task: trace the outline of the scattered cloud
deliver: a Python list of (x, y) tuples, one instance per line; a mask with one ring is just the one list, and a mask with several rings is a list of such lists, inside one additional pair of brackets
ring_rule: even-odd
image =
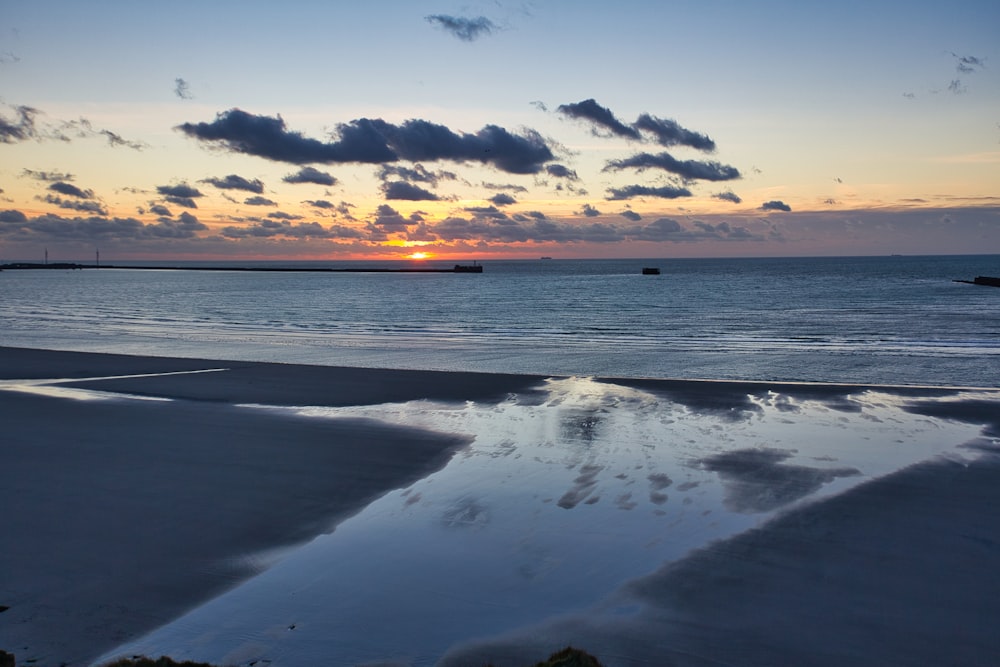
[(641, 171), (651, 168), (661, 169), (678, 175), (682, 178), (688, 180), (698, 180), (719, 181), (732, 180), (742, 178), (737, 168), (712, 161), (684, 160), (678, 160), (665, 151), (657, 154), (640, 153), (624, 159), (608, 161), (603, 171), (614, 171), (631, 168)]
[(429, 201), (436, 201), (441, 200), (439, 196), (414, 184), (404, 181), (387, 181), (382, 184), (382, 190), (386, 199), (390, 200)]
[(557, 107), (557, 112), (568, 117), (587, 121), (594, 126), (593, 133), (601, 137), (601, 130), (608, 132), (612, 135), (639, 141), (648, 141), (644, 135), (651, 135), (651, 140), (664, 147), (677, 146), (686, 146), (709, 152), (715, 151), (716, 146), (713, 140), (706, 135), (686, 129), (673, 120), (658, 118), (647, 113), (641, 113), (633, 124), (626, 124), (617, 118), (609, 108), (600, 105), (591, 98), (577, 103), (564, 104)]
[(643, 196), (671, 199), (693, 196), (691, 191), (684, 187), (670, 186), (654, 186), (631, 185), (620, 188), (609, 188), (607, 199), (612, 200), (620, 200)]
[(598, 104), (592, 97), (577, 103), (562, 104), (557, 107), (557, 112), (568, 117), (587, 121), (594, 125), (593, 134), (600, 136), (598, 128), (609, 132), (614, 135), (636, 140), (641, 138), (638, 130), (620, 121), (609, 109)]
[(789, 212), (792, 210), (790, 206), (779, 200), (772, 200), (766, 202), (761, 205), (760, 209), (767, 211), (778, 211)]
[(336, 208), (334, 204), (326, 200), (307, 200), (302, 202), (314, 208), (327, 209), (332, 210)]
[(574, 181), (578, 180), (578, 176), (576, 172), (561, 164), (550, 164), (546, 166), (546, 173), (553, 177), (562, 178)]
[(410, 182), (422, 182), (437, 186), (440, 180), (448, 180), (453, 181), (458, 179), (455, 173), (447, 171), (440, 171), (432, 172), (428, 170), (422, 165), (418, 163), (412, 167), (408, 167), (396, 165), (383, 165), (380, 170), (378, 176), (383, 182), (390, 178), (395, 177)]
[(634, 211), (629, 209), (624, 209), (620, 215), (633, 222), (637, 222), (642, 220), (642, 216), (638, 213)]
[(37, 198), (47, 203), (66, 209), (106, 216), (108, 213), (107, 209), (99, 202), (87, 198), (83, 199), (64, 199), (58, 196), (52, 194)]
[(657, 143), (664, 147), (677, 146), (686, 146), (707, 152), (713, 152), (716, 148), (715, 142), (707, 135), (686, 129), (673, 120), (658, 118), (644, 113), (639, 116), (634, 127), (640, 130), (654, 135)]
[(512, 205), (517, 203), (516, 199), (510, 195), (505, 193), (499, 193), (488, 199), (496, 206), (503, 206)]
[(48, 189), (61, 194), (74, 197), (81, 199), (92, 199), (95, 193), (91, 190), (84, 190), (64, 181), (57, 181), (50, 184)]
[(310, 183), (329, 186), (336, 184), (337, 180), (330, 174), (308, 166), (293, 174), (286, 175), (282, 180), (288, 183)]
[(74, 180), (74, 176), (70, 173), (62, 172), (37, 171), (29, 169), (22, 169), (21, 176), (26, 177), (45, 182), (62, 181), (70, 181)]
[(527, 130), (517, 135), (495, 125), (487, 125), (474, 134), (454, 132), (445, 126), (418, 119), (408, 120), (398, 125), (379, 119), (358, 119), (337, 125), (336, 140), (327, 142), (305, 137), (301, 133), (287, 130), (283, 118), (249, 114), (239, 109), (232, 109), (221, 113), (210, 123), (185, 123), (176, 128), (189, 136), (236, 152), (294, 164), (311, 163), (390, 163), (402, 160), (417, 162), (442, 160), (480, 162), (509, 173), (522, 174), (538, 173), (554, 156), (550, 147), (537, 131)]
[(174, 93), (178, 98), (187, 100), (189, 99), (193, 99), (188, 82), (182, 78), (176, 78), (175, 81)]
[(724, 201), (728, 201), (735, 204), (739, 204), (742, 203), (742, 199), (738, 195), (731, 191), (727, 191), (718, 193), (712, 195), (713, 198), (716, 198)]
[(265, 197), (261, 196), (253, 196), (245, 199), (244, 202), (245, 205), (256, 206), (277, 206), (277, 203)]
[(972, 73), (985, 68), (985, 59), (970, 55), (962, 56), (953, 52), (949, 52), (955, 59), (955, 63), (956, 69), (959, 73), (966, 74)]
[(499, 190), (520, 193), (528, 193), (528, 188), (524, 186), (516, 184), (503, 184), (484, 182), (480, 185), (485, 188), (491, 190)]
[(231, 174), (221, 178), (214, 177), (203, 179), (199, 182), (210, 184), (220, 189), (230, 189), (241, 190), (261, 194), (264, 189), (264, 185), (259, 179), (249, 180), (234, 174)]
[(37, 138), (38, 134), (35, 125), (35, 117), (39, 114), (39, 110), (26, 106), (17, 106), (12, 108), (15, 117), (11, 118), (6, 115), (0, 115), (0, 142), (10, 144), (31, 139)]
[(292, 214), (282, 211), (275, 211), (267, 214), (267, 218), (281, 220), (287, 220), (292, 221), (296, 220), (300, 220), (304, 217), (296, 214)]
[(11, 144), (29, 140), (70, 142), (75, 138), (103, 137), (111, 147), (126, 147), (141, 151), (148, 146), (144, 142), (127, 140), (112, 131), (94, 127), (89, 120), (82, 118), (72, 121), (58, 121), (54, 123), (39, 123), (38, 119), (43, 115), (38, 109), (24, 105), (14, 106), (0, 103), (0, 105), (7, 107), (8, 112), (0, 114), (0, 143)]
[(484, 16), (472, 17), (463, 17), (437, 14), (425, 16), (426, 21), (442, 29), (463, 41), (471, 42), (494, 33), (499, 29), (494, 23)]
[(200, 191), (186, 184), (157, 186), (157, 192), (167, 201), (176, 205), (187, 208), (196, 209), (197, 205), (193, 199), (204, 196)]
[(590, 204), (584, 204), (580, 212), (580, 213), (586, 217), (595, 217), (601, 215), (601, 212)]
[(30, 218), (19, 211), (0, 211), (0, 235), (10, 240), (25, 242), (46, 241), (82, 241), (91, 242), (105, 240), (131, 241), (170, 238), (193, 238), (199, 233), (208, 228), (191, 214), (183, 213), (175, 220), (160, 218), (154, 223), (145, 223), (135, 218), (113, 218), (97, 216), (66, 218), (53, 214), (46, 214)]

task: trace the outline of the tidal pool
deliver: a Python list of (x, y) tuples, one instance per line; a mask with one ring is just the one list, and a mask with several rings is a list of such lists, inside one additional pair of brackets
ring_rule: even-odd
[(665, 395), (589, 378), (548, 379), (536, 392), (496, 404), (415, 402), (348, 408), (245, 406), (246, 410), (286, 410), (308, 419), (362, 418), (475, 437), (443, 469), (406, 488), (390, 492), (329, 532), (298, 548), (243, 557), (261, 573), (219, 597), (101, 659), (140, 654), (225, 664), (326, 665), (386, 664), (433, 665), (455, 644), (506, 633), (591, 606), (628, 582), (712, 542), (740, 533), (800, 504), (819, 500), (936, 455), (972, 458), (976, 452), (961, 446), (980, 437), (980, 426), (907, 412), (907, 397), (889, 390), (867, 389), (835, 397), (789, 389), (746, 397), (739, 410), (701, 409)]

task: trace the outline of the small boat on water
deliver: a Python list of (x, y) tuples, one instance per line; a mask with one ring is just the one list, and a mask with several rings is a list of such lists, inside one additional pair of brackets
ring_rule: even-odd
[(657, 267), (644, 267), (642, 270), (642, 275), (660, 275), (660, 269)]

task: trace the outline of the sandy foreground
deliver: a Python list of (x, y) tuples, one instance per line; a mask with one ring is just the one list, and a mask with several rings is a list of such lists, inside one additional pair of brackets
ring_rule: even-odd
[[(515, 394), (529, 406), (538, 394), (542, 377), (336, 368), (126, 356), (0, 348), (0, 380), (23, 380), (17, 391), (0, 384), (0, 545), (0, 648), (36, 665), (82, 665), (197, 608), (268, 568), (271, 559), (332, 530), (382, 496), (409, 487), (444, 467), (471, 442), (467, 433), (378, 418), (381, 404), (419, 402), (499, 404)], [(924, 433), (950, 423), (972, 426), (957, 455), (934, 456), (819, 502), (794, 504), (812, 492), (858, 473), (849, 466), (814, 468), (784, 465), (758, 442), (702, 460), (701, 471), (727, 480), (725, 501), (734, 513), (777, 512), (760, 525), (708, 545), (629, 581), (589, 607), (453, 646), (441, 660), (445, 665), (527, 665), (572, 642), (612, 665), (919, 664), (989, 665), (1000, 655), (1000, 528), (1000, 396), (994, 391), (893, 389)], [(663, 397), (733, 429), (759, 414), (759, 398), (776, 387), (769, 384), (618, 380), (619, 384)], [(847, 397), (859, 388), (781, 385), (782, 396), (816, 401), (845, 420), (861, 411)], [(600, 466), (576, 465), (574, 487), (548, 505), (588, 512)], [(239, 404), (278, 406), (375, 406), (352, 417), (308, 419), (278, 410), (248, 410)], [(572, 439), (593, 447), (596, 418), (575, 411)], [(52, 395), (51, 387), (129, 394), (129, 399), (98, 394)], [(662, 511), (667, 481), (649, 493), (654, 511)], [(73, 379), (29, 393), (23, 385), (51, 379)]]

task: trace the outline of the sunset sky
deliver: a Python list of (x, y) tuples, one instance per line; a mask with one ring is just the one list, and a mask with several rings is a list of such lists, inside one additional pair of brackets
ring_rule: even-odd
[(399, 259), (420, 252), (436, 258), (655, 257), (1000, 253), (1000, 6), (996, 0), (941, 2), (583, 2), (377, 1), (52, 2), (3, 1), (0, 43), (0, 260), (91, 260), (99, 248), (102, 259)]

